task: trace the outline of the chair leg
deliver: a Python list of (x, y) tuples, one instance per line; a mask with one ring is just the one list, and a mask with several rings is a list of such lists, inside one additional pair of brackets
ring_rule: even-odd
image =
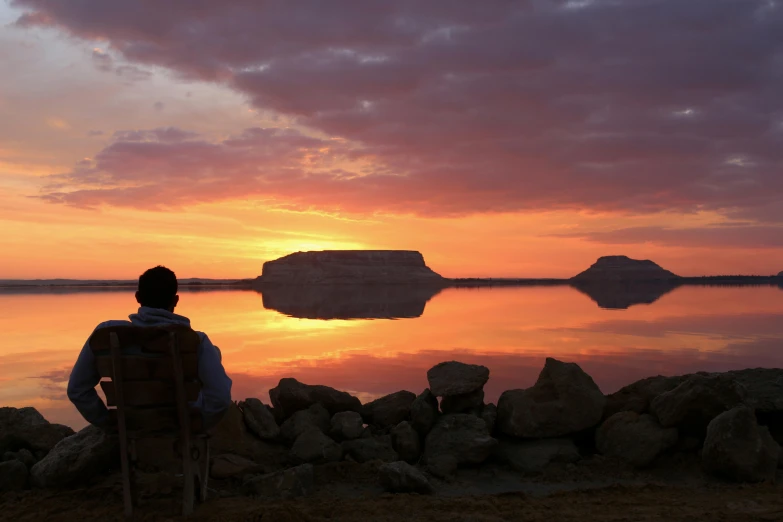
[(193, 513), (194, 503), (194, 491), (195, 487), (194, 476), (192, 465), (191, 449), (188, 444), (183, 444), (182, 451), (182, 457), (184, 481), (183, 502), (183, 515), (188, 516)]
[(132, 517), (133, 511), (130, 481), (130, 472), (128, 458), (128, 447), (127, 434), (124, 430), (120, 430), (119, 434), (120, 444), (121, 464), (123, 487), (124, 513), (125, 517), (128, 518)]
[(207, 489), (209, 474), (209, 439), (200, 439), (200, 458), (198, 467), (199, 471), (200, 498), (201, 502), (205, 502), (207, 498)]

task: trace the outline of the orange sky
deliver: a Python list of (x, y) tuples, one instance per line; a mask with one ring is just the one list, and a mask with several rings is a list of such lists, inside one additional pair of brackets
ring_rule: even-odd
[[(431, 268), (448, 277), (569, 277), (588, 267), (600, 255), (618, 254), (648, 258), (681, 275), (720, 274), (774, 274), (783, 269), (783, 227), (775, 203), (761, 196), (775, 194), (779, 180), (765, 171), (752, 194), (738, 185), (736, 204), (694, 193), (707, 183), (699, 179), (670, 195), (649, 175), (621, 188), (623, 176), (599, 186), (592, 178), (563, 175), (558, 151), (518, 158), (497, 144), (492, 124), (474, 123), (452, 136), (483, 132), (486, 139), (469, 152), (488, 164), (467, 172), (442, 170), (441, 154), (465, 149), (459, 144), (442, 149), (434, 129), (431, 143), (405, 143), (405, 136), (390, 137), (399, 153), (384, 152), (381, 141), (363, 143), (345, 122), (328, 124), (289, 106), (297, 101), (254, 97), (257, 93), (220, 78), (210, 82), (193, 72), (135, 59), (125, 53), (109, 29), (94, 40), (68, 27), (65, 13), (60, 28), (13, 25), (28, 0), (10, 4), (0, 1), (0, 137), (0, 278), (134, 278), (151, 265), (166, 264), (181, 277), (240, 278), (259, 276), (263, 262), (295, 251), (330, 249), (411, 249), (421, 251)], [(270, 149), (240, 143), (251, 128), (279, 132), (269, 137)], [(127, 153), (138, 144), (159, 146), (169, 157), (150, 159), (148, 153), (114, 157), (118, 145)], [(623, 160), (637, 145), (614, 144), (593, 151), (598, 163), (608, 153)], [(135, 202), (122, 191), (139, 183), (151, 183), (150, 201)], [(170, 140), (140, 129), (180, 129), (194, 138)], [(739, 152), (724, 161), (726, 168), (752, 168)], [(259, 182), (255, 164), (270, 156)], [(191, 144), (198, 140), (196, 152), (177, 152), (177, 147)], [(671, 112), (677, 119), (699, 113), (690, 109)], [(497, 166), (509, 168), (501, 178), (488, 178)], [(412, 117), (410, 131), (428, 123)], [(316, 88), (303, 94), (314, 99), (324, 93)], [(155, 190), (166, 189), (162, 202), (155, 199)], [(224, 155), (226, 150), (244, 155), (242, 159)], [(317, 100), (328, 109), (335, 99)], [(549, 177), (556, 177), (560, 185), (548, 186)], [(418, 164), (425, 160), (433, 162), (431, 170)], [(562, 201), (550, 199), (552, 193), (565, 195)], [(167, 207), (165, 198), (176, 199), (178, 204)], [(361, 102), (368, 111), (376, 102)], [(530, 202), (523, 198), (538, 189)], [(760, 202), (758, 213), (750, 201)]]

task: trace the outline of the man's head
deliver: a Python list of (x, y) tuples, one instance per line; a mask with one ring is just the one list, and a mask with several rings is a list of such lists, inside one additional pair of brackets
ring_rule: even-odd
[(164, 309), (172, 312), (176, 306), (179, 298), (177, 294), (178, 288), (177, 278), (174, 272), (162, 266), (157, 266), (146, 271), (140, 276), (136, 296), (137, 301), (141, 306)]

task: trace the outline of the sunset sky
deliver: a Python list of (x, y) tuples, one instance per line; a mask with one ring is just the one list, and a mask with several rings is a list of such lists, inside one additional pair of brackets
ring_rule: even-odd
[(263, 262), (297, 250), (380, 248), (420, 250), (431, 267), (445, 276), (569, 277), (587, 267), (599, 256), (619, 253), (652, 260), (681, 275), (754, 273), (769, 274), (783, 271), (783, 0), (539, 0), (501, 1), (449, 0), (346, 1), (282, 0), (0, 0), (0, 278), (133, 278), (153, 264), (167, 264), (182, 277), (255, 277)]

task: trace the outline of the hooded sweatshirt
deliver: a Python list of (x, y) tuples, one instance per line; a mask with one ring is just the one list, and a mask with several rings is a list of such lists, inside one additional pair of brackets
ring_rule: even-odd
[[(222, 364), (222, 358), (220, 350), (212, 344), (204, 332), (196, 332), (201, 340), (198, 350), (198, 372), (202, 387), (199, 397), (193, 405), (201, 411), (204, 421), (204, 426), (208, 429), (216, 424), (231, 404), (231, 392), (232, 380), (227, 376)], [(108, 422), (108, 410), (95, 389), (101, 379), (97, 369), (95, 359), (88, 340), (83, 347), (71, 373), (67, 390), (68, 397), (85, 419), (93, 425), (102, 426)], [(161, 309), (141, 306), (137, 313), (129, 316), (130, 321), (114, 320), (99, 324), (96, 329), (116, 326), (131, 325), (146, 327), (174, 325), (190, 326), (190, 320), (183, 316)]]

